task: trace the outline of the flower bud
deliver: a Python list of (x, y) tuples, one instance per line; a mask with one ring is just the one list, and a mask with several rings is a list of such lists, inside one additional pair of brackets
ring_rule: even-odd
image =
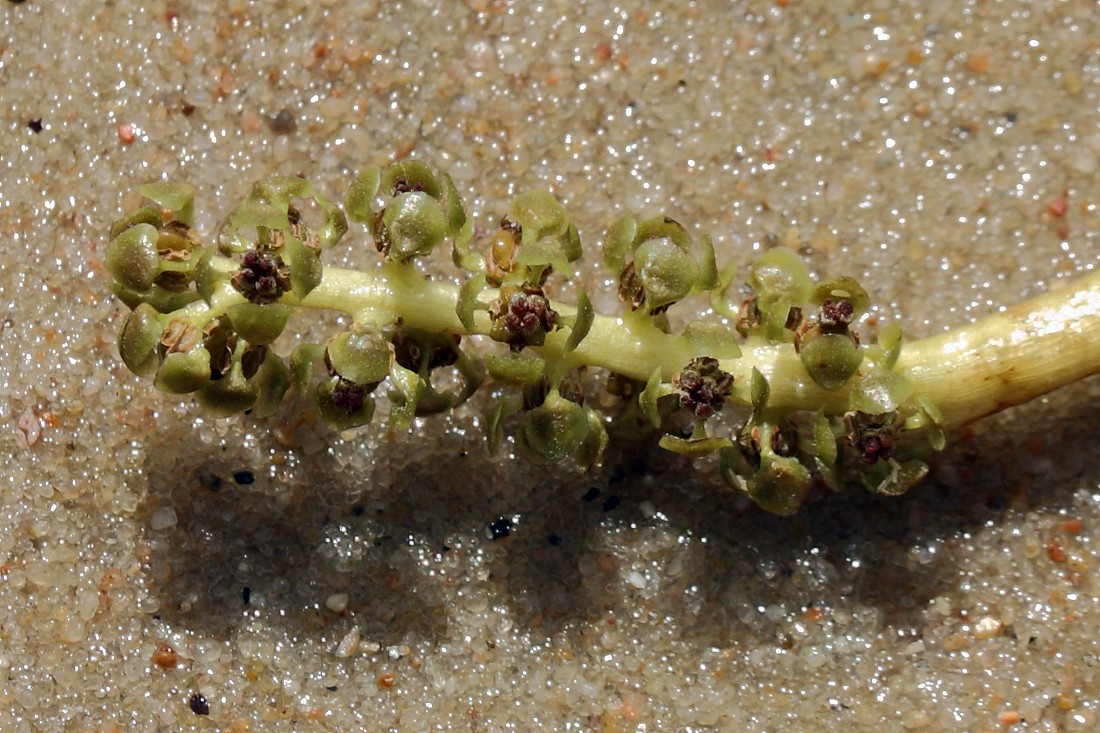
[(393, 356), (389, 343), (381, 336), (373, 331), (358, 328), (335, 335), (327, 342), (325, 353), (325, 362), (330, 374), (348, 382), (363, 386), (369, 392), (388, 375)]
[(332, 377), (318, 385), (315, 394), (315, 402), (322, 417), (328, 425), (339, 430), (355, 428), (369, 423), (373, 416), (375, 405), (366, 388), (337, 377)]
[(271, 344), (280, 336), (293, 310), (291, 306), (283, 304), (258, 305), (253, 303), (242, 303), (229, 306), (226, 310), (226, 314), (231, 322), (234, 331), (247, 342), (258, 346)]
[(584, 445), (589, 433), (588, 419), (583, 407), (562, 397), (555, 391), (551, 391), (541, 405), (525, 413), (516, 435), (516, 446), (523, 456), (534, 463), (542, 465), (553, 464), (573, 455)]
[(210, 355), (205, 348), (200, 346), (189, 351), (168, 353), (164, 358), (156, 372), (154, 383), (157, 388), (168, 393), (183, 394), (197, 391), (211, 380)]
[(466, 216), (456, 189), (449, 176), (444, 175), (442, 182), (422, 161), (410, 160), (392, 165), (383, 170), (372, 168), (365, 171), (354, 180), (345, 197), (345, 208), (352, 221), (369, 224), (377, 249), (389, 259), (404, 262), (429, 253), (446, 238), (458, 236), (466, 224)]
[(158, 230), (150, 223), (139, 223), (127, 228), (111, 240), (106, 250), (105, 263), (108, 271), (121, 286), (136, 291), (149, 291), (160, 270), (160, 258), (157, 251)]
[(128, 368), (135, 374), (147, 376), (155, 372), (160, 360), (157, 348), (164, 330), (157, 311), (154, 307), (143, 302), (127, 315), (119, 333), (118, 348), (121, 357)]
[(801, 343), (799, 353), (800, 359), (813, 380), (820, 386), (828, 390), (834, 390), (844, 385), (860, 366), (863, 356), (861, 349), (847, 333), (823, 333)]
[(447, 234), (444, 216), (437, 201), (424, 192), (413, 191), (400, 194), (387, 205), (373, 232), (379, 250), (392, 260), (402, 262), (428, 254), (443, 241)]
[(694, 258), (670, 239), (662, 238), (646, 240), (636, 248), (633, 263), (620, 281), (620, 291), (633, 308), (644, 307), (649, 313), (656, 313), (681, 300), (690, 293), (699, 275), (699, 270)]

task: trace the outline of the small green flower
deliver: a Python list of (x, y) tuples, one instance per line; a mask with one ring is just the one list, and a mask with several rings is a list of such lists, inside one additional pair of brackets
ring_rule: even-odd
[(737, 319), (737, 329), (742, 336), (757, 335), (772, 343), (793, 341), (795, 332), (802, 320), (802, 306), (812, 294), (812, 285), (808, 270), (796, 253), (784, 247), (778, 247), (763, 254), (751, 265), (748, 283), (755, 294), (742, 302)]
[(580, 465), (587, 467), (600, 459), (607, 442), (607, 434), (599, 414), (563, 397), (557, 390), (550, 390), (542, 404), (525, 412), (516, 434), (516, 447), (520, 454), (533, 463), (544, 465), (557, 463), (567, 458), (572, 458)]
[(174, 219), (165, 220), (157, 208), (145, 207), (115, 222), (111, 229), (112, 237), (107, 247), (105, 265), (113, 280), (111, 287), (114, 293), (132, 308), (141, 303), (149, 303), (162, 312), (170, 312), (198, 299), (198, 293), (191, 287), (195, 280), (197, 266), (205, 251), (198, 238), (187, 223)]
[(492, 302), (489, 307), (489, 315), (492, 322), (490, 337), (499, 342), (508, 344), (513, 351), (518, 351), (527, 346), (543, 346), (548, 332), (559, 327), (557, 314), (551, 307), (541, 287), (529, 283), (525, 283), (518, 287), (505, 285), (500, 291), (500, 297)]
[(827, 390), (836, 390), (846, 384), (859, 368), (864, 356), (857, 334), (850, 327), (869, 307), (869, 298), (866, 292), (852, 277), (842, 277), (817, 285), (811, 297), (811, 302), (818, 307), (814, 317), (800, 328), (795, 338), (795, 347), (808, 373), (817, 384)]
[(371, 168), (358, 175), (345, 196), (345, 207), (352, 221), (368, 224), (377, 249), (389, 260), (405, 262), (428, 254), (447, 238), (466, 234), (467, 221), (461, 200), (450, 176), (445, 174), (440, 179), (421, 161), (412, 160), (391, 165), (384, 169)]
[[(717, 287), (718, 281), (713, 249), (710, 238), (704, 236), (699, 260), (690, 253), (693, 247), (691, 237), (681, 224), (667, 217), (660, 217), (638, 222), (631, 215), (620, 219), (606, 234), (603, 244), (605, 266), (619, 274), (619, 296), (634, 310), (642, 309), (652, 315), (659, 314), (690, 294)], [(629, 254), (634, 255), (629, 262), (625, 257)]]
[(748, 421), (739, 433), (736, 445), (720, 451), (720, 471), (729, 484), (743, 491), (762, 508), (775, 514), (790, 515), (799, 509), (812, 485), (813, 475), (799, 460), (799, 436), (784, 416), (772, 412), (768, 407), (770, 389), (763, 375), (754, 368), (750, 388), (753, 411)]

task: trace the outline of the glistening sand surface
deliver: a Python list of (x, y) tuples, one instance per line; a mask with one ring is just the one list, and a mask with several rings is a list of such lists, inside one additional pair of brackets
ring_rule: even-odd
[[(299, 173), (338, 196), (357, 169), (411, 153), (451, 172), (480, 224), (496, 223), (511, 193), (548, 186), (566, 203), (590, 245), (621, 211), (670, 216), (714, 235), (720, 259), (748, 264), (753, 252), (776, 241), (801, 248), (817, 273), (858, 275), (872, 293), (881, 324), (899, 320), (915, 336), (963, 323), (1093, 267), (1100, 252), (1100, 21), (1094, 1), (764, 2), (605, 3), (409, 2), (29, 2), (0, 4), (0, 302), (0, 461), (0, 731), (298, 730), (891, 731), (1096, 730), (1100, 719), (1100, 451), (1095, 438), (1100, 386), (1095, 379), (975, 426), (940, 458), (932, 481), (897, 500), (833, 496), (789, 520), (764, 516), (689, 466), (657, 462), (647, 473), (548, 471), (485, 455), (479, 424), (486, 398), (409, 436), (372, 428), (350, 435), (247, 418), (215, 423), (188, 401), (160, 395), (119, 363), (113, 342), (124, 308), (105, 292), (105, 232), (141, 183), (165, 177), (195, 184), (205, 234), (258, 176)], [(376, 256), (359, 233), (332, 260), (366, 265)], [(507, 540), (488, 540), (487, 526), (501, 516), (518, 520)], [(162, 643), (179, 657), (170, 669), (153, 662)], [(210, 714), (193, 713), (192, 696), (205, 697)]]

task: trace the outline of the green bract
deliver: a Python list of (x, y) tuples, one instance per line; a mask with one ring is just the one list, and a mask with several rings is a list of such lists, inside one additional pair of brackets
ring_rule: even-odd
[(357, 177), (347, 192), (344, 201), (348, 214), (353, 221), (369, 225), (377, 249), (392, 261), (405, 262), (428, 254), (447, 238), (464, 234), (466, 216), (459, 196), (451, 178), (444, 173), (441, 181), (423, 162), (413, 160), (395, 164), (384, 169), (369, 168)]
[(844, 385), (856, 371), (862, 361), (863, 355), (861, 350), (848, 334), (824, 333), (816, 335), (801, 345), (800, 356), (803, 364), (814, 381), (825, 389), (834, 390)]

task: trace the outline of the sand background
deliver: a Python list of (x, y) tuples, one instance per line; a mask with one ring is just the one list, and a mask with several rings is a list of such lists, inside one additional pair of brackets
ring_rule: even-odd
[[(689, 466), (657, 461), (644, 472), (543, 470), (485, 454), (479, 424), (487, 398), (404, 435), (378, 428), (342, 435), (284, 419), (212, 421), (188, 401), (158, 394), (120, 365), (113, 342), (124, 308), (105, 291), (105, 233), (143, 182), (168, 178), (198, 187), (198, 225), (206, 234), (257, 177), (300, 173), (336, 197), (360, 168), (411, 154), (451, 171), (478, 223), (491, 227), (513, 193), (548, 187), (566, 204), (591, 247), (619, 213), (666, 214), (714, 236), (720, 260), (743, 263), (776, 241), (799, 248), (815, 273), (857, 275), (871, 291), (879, 323), (902, 322), (913, 337), (959, 325), (1095, 267), (1100, 248), (1100, 18), (1095, 1), (757, 2), (606, 3), (602, 2), (51, 2), (0, 4), (0, 417), (0, 729), (7, 731), (393, 731), (1096, 730), (1100, 717), (1100, 452), (1095, 439), (1100, 384), (1093, 379), (974, 426), (938, 460), (932, 480), (901, 499), (879, 500), (853, 492), (813, 504), (792, 520), (767, 517)], [(376, 256), (359, 233), (329, 261), (366, 267)], [(485, 531), (500, 516), (516, 520), (510, 538), (492, 542)], [(331, 319), (303, 319), (301, 332), (320, 338)], [(179, 655), (172, 669), (152, 661), (161, 643)], [(193, 695), (205, 697), (209, 715), (192, 712)], [(589, 282), (605, 279), (590, 256)]]

